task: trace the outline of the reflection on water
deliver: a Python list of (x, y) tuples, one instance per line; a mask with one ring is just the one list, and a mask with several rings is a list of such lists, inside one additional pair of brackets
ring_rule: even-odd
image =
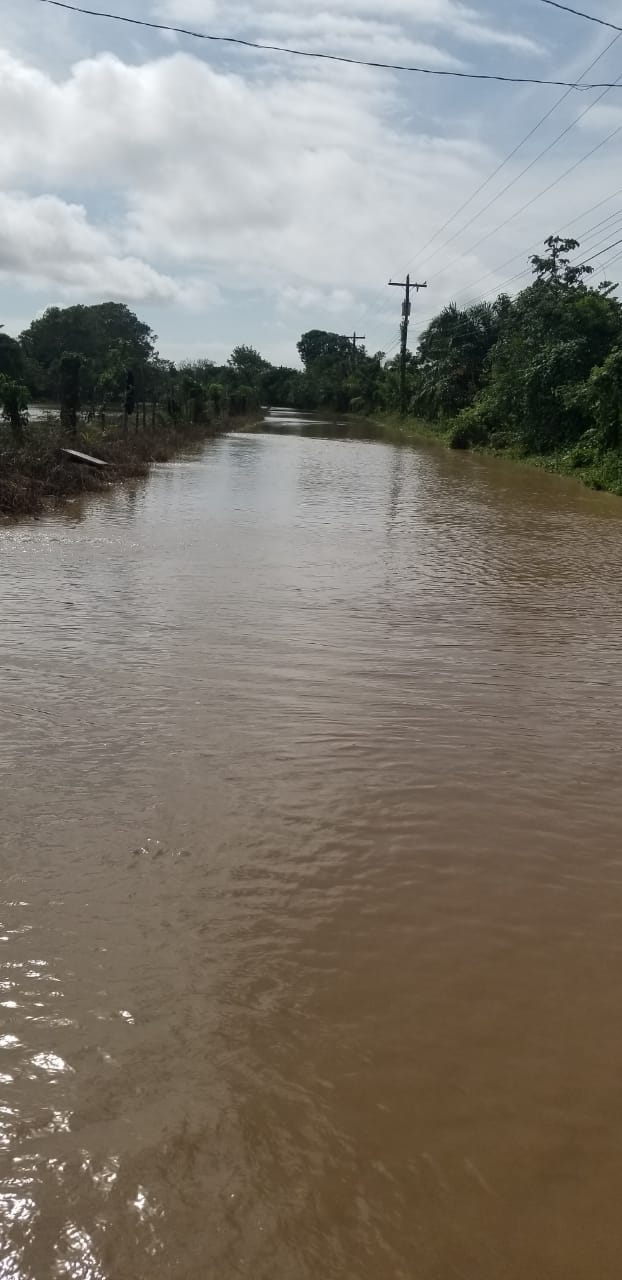
[(361, 440), (378, 440), (383, 438), (383, 431), (371, 421), (367, 421), (353, 416), (335, 415), (328, 417), (319, 412), (307, 416), (289, 409), (273, 408), (267, 411), (263, 420), (255, 429), (260, 433), (269, 433), (273, 435), (301, 435), (308, 439), (319, 438)]
[(431, 450), (410, 451), (343, 437), (343, 424), (282, 420), (257, 433), (211, 442), (203, 454), (160, 469), (134, 494), (118, 489), (66, 515), (0, 532), (2, 616), (0, 979), (0, 1273), (4, 1280), (235, 1277), (271, 1280), (418, 1280), (618, 1277), (619, 1254), (622, 859), (620, 855), (619, 638), (622, 526), (619, 504), (531, 471)]

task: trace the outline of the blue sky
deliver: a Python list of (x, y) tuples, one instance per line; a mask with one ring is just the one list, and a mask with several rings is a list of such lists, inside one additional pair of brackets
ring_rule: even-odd
[[(34, 0), (0, 0), (0, 321), (16, 333), (47, 306), (115, 298), (128, 302), (158, 332), (162, 354), (175, 358), (209, 356), (221, 361), (238, 342), (250, 342), (275, 361), (295, 364), (299, 333), (314, 326), (366, 333), (368, 348), (389, 350), (397, 340), (400, 295), (385, 284), (409, 270), (430, 283), (416, 304), (416, 326), (454, 296), (462, 302), (492, 293), (526, 266), (530, 250), (547, 235), (571, 224), (590, 252), (622, 236), (621, 133), (545, 195), (539, 193), (622, 123), (622, 92), (570, 94), (481, 196), (426, 250), (428, 240), (562, 95), (560, 90), (489, 85), (311, 63), (164, 35), (62, 12)], [(417, 62), (429, 66), (567, 79), (579, 76), (615, 35), (533, 1), (472, 4), (433, 0), (284, 0), (110, 0), (115, 12), (256, 39), (375, 59)], [(585, 117), (486, 212), (484, 206), (583, 111)], [(589, 76), (600, 81), (622, 76), (622, 37)], [(598, 13), (613, 18), (614, 5), (600, 0)], [(589, 228), (610, 216), (601, 233)]]

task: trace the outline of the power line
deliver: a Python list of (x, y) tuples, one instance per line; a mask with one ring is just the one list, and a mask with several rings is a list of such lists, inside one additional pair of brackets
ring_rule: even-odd
[[(467, 311), (501, 295), (514, 283), (533, 275), (533, 268), (530, 266), (519, 271), (511, 277), (494, 286), (474, 301), (457, 309)], [(595, 242), (595, 247), (601, 244), (614, 232), (620, 229), (619, 224), (622, 210), (617, 210), (612, 214), (589, 227), (581, 235), (581, 247), (583, 248), (585, 239), (592, 239), (595, 233), (607, 223), (611, 224), (606, 236)], [(587, 265), (608, 253), (622, 244), (622, 239), (617, 239), (586, 259), (581, 251), (570, 259), (571, 265), (576, 264)], [(610, 196), (587, 209), (560, 229), (564, 231), (583, 219), (622, 192), (621, 188), (613, 192)], [(417, 342), (420, 342), (422, 335), (450, 303), (446, 305), (418, 322)], [(514, 261), (539, 247), (538, 242), (531, 246), (529, 250), (522, 251), (486, 275), (493, 275)], [(601, 271), (605, 272), (622, 258), (622, 252), (618, 252), (602, 266)], [(471, 332), (472, 324), (467, 320), (452, 331), (455, 335)], [(469, 292), (474, 286), (470, 286), (459, 292), (452, 301), (454, 306), (462, 295)]]
[(590, 257), (584, 260), (584, 265), (588, 264), (622, 244), (622, 237), (605, 248), (594, 254)]
[[(484, 213), (489, 209), (541, 159), (557, 145), (610, 91), (606, 90), (578, 117), (510, 182), (503, 188), (465, 224), (447, 240), (424, 259), (422, 266), (434, 260), (442, 250), (450, 245)], [(510, 161), (570, 96), (571, 91), (567, 90), (513, 149), (488, 177), (423, 246), (421, 253), (425, 252), (494, 179), (507, 165)], [(610, 51), (620, 39), (620, 35), (616, 35), (579, 76), (579, 82), (583, 81), (589, 73)], [(518, 254), (508, 262), (516, 260), (522, 255)], [(495, 273), (489, 272), (484, 278)], [(537, 248), (539, 241), (532, 247)]]
[[(611, 91), (608, 89), (601, 92), (598, 97), (573, 120), (549, 143), (513, 178), (480, 209), (441, 246), (431, 256), (436, 257), (442, 250), (450, 245), (475, 223), (479, 218), (491, 208), (508, 192), (567, 136)], [(604, 53), (622, 38), (619, 34), (614, 39)], [(422, 265), (426, 265), (429, 259), (425, 259)], [(622, 82), (622, 75), (617, 79)], [(564, 98), (569, 95), (565, 93)]]
[[(615, 137), (622, 133), (622, 125), (619, 125), (604, 138), (570, 166), (546, 187), (517, 209), (495, 228), (487, 232), (465, 252), (470, 254), (508, 225), (518, 216), (526, 211), (557, 186), (584, 163), (591, 158), (605, 146)], [(447, 271), (462, 261), (465, 254), (460, 254), (449, 264)], [(433, 278), (437, 278), (440, 273), (438, 271)]]
[(541, 0), (541, 2), (559, 10), (584, 19), (604, 27), (620, 32), (622, 32), (622, 27), (599, 17), (580, 11), (561, 3), (556, 0)]
[(281, 53), (301, 58), (356, 66), (437, 77), (526, 85), (549, 86), (583, 91), (620, 87), (616, 84), (606, 82), (586, 84), (572, 81), (550, 80), (542, 78), (510, 76), (423, 67), (364, 60), (346, 56), (316, 51), (304, 50), (288, 46), (262, 43), (228, 35), (217, 35), (171, 25), (83, 7), (69, 3), (65, 0), (38, 0), (42, 3), (85, 16), (100, 18), (142, 28), (181, 35), (187, 37), (217, 43), (238, 46), (263, 52)]
[[(567, 99), (573, 90), (568, 89), (529, 131), (470, 196), (426, 243), (421, 251), (422, 255), (489, 185)], [(569, 132), (605, 97), (609, 90), (605, 90), (597, 99), (541, 152), (509, 183), (500, 191), (448, 240), (419, 265), (424, 265), (451, 243), (470, 226), (514, 185)], [(589, 65), (579, 78), (579, 83), (583, 81), (586, 75), (601, 61), (620, 39), (622, 35), (616, 35), (595, 59)]]
[(580, 243), (582, 253), (589, 250), (593, 251), (599, 248), (609, 240), (612, 234), (616, 234), (622, 230), (621, 220), (618, 216), (607, 229), (604, 235), (600, 235), (600, 238), (588, 237), (588, 241), (593, 241), (587, 245), (583, 239)]
[[(513, 263), (535, 251), (541, 246), (541, 240), (533, 242), (526, 250), (520, 251), (480, 277), (470, 285), (464, 287), (456, 296), (459, 298), (476, 288), (491, 276), (495, 276)], [(559, 229), (562, 231), (566, 231), (613, 199), (622, 194), (622, 186), (602, 200), (591, 206)], [(614, 214), (580, 233), (582, 240), (592, 234), (596, 229), (617, 215)]]
[[(468, 304), (464, 304), (465, 309), (476, 306), (490, 298), (501, 296), (513, 283), (533, 275), (532, 266), (520, 270), (511, 277), (503, 281), (487, 291), (475, 302)], [(612, 232), (619, 229), (618, 225), (622, 210), (618, 210), (613, 214), (590, 227), (582, 234), (582, 247), (586, 238), (591, 239), (595, 233), (608, 222), (613, 224), (604, 239), (608, 239)], [(482, 280), (501, 271), (504, 267), (534, 251), (539, 247), (540, 242), (535, 242), (529, 249), (520, 252), (480, 279)], [(571, 260), (574, 264), (580, 262), (586, 265), (596, 258), (605, 254), (622, 241), (617, 241), (607, 246), (599, 253), (587, 259), (580, 252)], [(605, 201), (601, 201), (584, 212), (560, 229), (567, 229), (602, 205)], [(419, 333), (423, 332), (437, 317), (440, 311), (419, 321)], [(454, 304), (465, 294), (469, 292), (481, 282), (476, 280), (475, 285), (469, 286), (459, 292), (453, 299)], [(622, 253), (604, 265), (606, 269), (622, 255)], [(612, 194), (608, 199), (611, 199), (622, 192), (622, 188)], [(596, 246), (603, 243), (602, 239), (595, 242)]]
[[(426, 242), (421, 250), (422, 255), (490, 184), (494, 179), (565, 101), (571, 95), (571, 90), (566, 90), (533, 127), (468, 198)], [(576, 125), (607, 95), (607, 89), (544, 150), (505, 187), (500, 191), (465, 224), (447, 240), (423, 259), (423, 266), (432, 261), (436, 256), (451, 244), (514, 185)], [(617, 34), (585, 69), (579, 78), (580, 83), (589, 73), (611, 50), (621, 37)], [(383, 296), (379, 291), (377, 298)]]
[(602, 265), (601, 269), (600, 269), (603, 274), (609, 271), (612, 266), (622, 259), (622, 252), (620, 252), (615, 254), (612, 258)]

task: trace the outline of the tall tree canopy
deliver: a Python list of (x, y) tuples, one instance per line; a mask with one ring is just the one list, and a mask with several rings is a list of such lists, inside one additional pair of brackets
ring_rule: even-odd
[(58, 394), (61, 357), (67, 352), (78, 354), (83, 358), (83, 390), (87, 396), (92, 396), (99, 384), (107, 380), (116, 390), (122, 385), (127, 369), (144, 370), (154, 355), (156, 339), (149, 326), (143, 322), (123, 303), (109, 302), (93, 306), (76, 305), (65, 309), (51, 307), (21, 335), (20, 341), (26, 361), (27, 374), (40, 395), (54, 397)]
[(12, 379), (23, 379), (24, 371), (24, 360), (22, 350), (19, 343), (8, 335), (0, 332), (0, 374)]

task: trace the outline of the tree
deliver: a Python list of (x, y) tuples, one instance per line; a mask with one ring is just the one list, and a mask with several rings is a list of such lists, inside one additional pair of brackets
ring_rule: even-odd
[(594, 268), (588, 265), (573, 263), (569, 255), (581, 247), (579, 241), (571, 238), (565, 239), (558, 236), (550, 236), (544, 243), (549, 252), (544, 256), (533, 255), (530, 260), (537, 281), (544, 284), (568, 287), (584, 286), (585, 277), (593, 274)]
[(299, 370), (281, 366), (268, 366), (261, 377), (261, 398), (263, 403), (274, 406), (293, 406), (300, 388), (300, 384), (303, 376)]
[(603, 363), (593, 369), (587, 382), (582, 390), (584, 404), (589, 413), (600, 446), (606, 449), (618, 449), (622, 443), (622, 347), (616, 346), (609, 354)]
[(83, 360), (81, 354), (65, 352), (60, 359), (60, 414), (62, 428), (73, 437), (77, 436), (78, 416), (81, 405), (81, 389), (80, 376)]
[(82, 388), (86, 398), (94, 400), (102, 379), (108, 378), (108, 384), (112, 384), (115, 396), (122, 394), (122, 383), (113, 381), (129, 368), (143, 371), (155, 354), (155, 334), (125, 304), (109, 302), (93, 306), (75, 306), (64, 309), (50, 308), (21, 335), (20, 344), (29, 366), (41, 372), (41, 394), (54, 399), (58, 394), (60, 378), (60, 361), (66, 351), (82, 356)]
[(504, 311), (497, 340), (486, 361), (481, 389), (460, 424), (459, 438), (467, 444), (471, 438), (480, 439), (482, 431), (498, 445), (512, 443), (527, 452), (545, 453), (562, 446), (573, 445), (590, 426), (590, 400), (582, 391), (595, 366), (601, 366), (622, 336), (622, 309), (618, 300), (586, 285), (585, 278), (590, 269), (572, 264), (567, 254), (579, 247), (576, 242), (552, 237), (546, 243), (549, 255), (533, 259), (535, 279)]
[(228, 361), (228, 366), (234, 375), (236, 381), (240, 384), (259, 388), (263, 374), (270, 366), (252, 346), (241, 345), (234, 349)]
[(229, 393), (229, 411), (232, 416), (241, 415), (259, 408), (259, 395), (254, 387), (241, 384)]
[(211, 404), (216, 415), (220, 416), (222, 410), (226, 392), (223, 384), (218, 382), (211, 382), (208, 388), (208, 397)]
[(204, 384), (201, 380), (186, 373), (182, 379), (182, 392), (185, 409), (185, 416), (195, 423), (199, 423), (204, 419), (206, 412), (208, 393)]
[(6, 334), (0, 332), (0, 374), (12, 379), (23, 382), (24, 376), (24, 361), (22, 351), (18, 342)]
[(508, 313), (511, 300), (503, 295), (494, 304), (480, 303), (462, 310), (453, 303), (444, 308), (428, 327), (420, 339), (416, 368), (417, 375), (413, 389), (416, 405), (429, 417), (452, 416), (471, 402), (482, 385), (487, 357), (498, 338), (504, 318)]
[(342, 335), (321, 330), (312, 330), (303, 334), (297, 346), (302, 362), (307, 372), (314, 368), (338, 365), (350, 365), (352, 357), (352, 344), (350, 339)]
[(24, 427), (27, 421), (29, 396), (28, 389), (22, 384), (3, 373), (0, 373), (0, 406), (3, 418), (9, 423), (16, 446), (21, 446), (24, 442)]
[[(351, 381), (353, 370), (353, 352), (351, 340), (345, 336), (321, 330), (312, 330), (302, 335), (297, 347), (304, 366), (308, 389), (318, 406), (330, 407), (339, 411), (347, 410), (353, 397), (358, 393)], [(359, 352), (359, 360), (364, 359), (364, 352)]]

